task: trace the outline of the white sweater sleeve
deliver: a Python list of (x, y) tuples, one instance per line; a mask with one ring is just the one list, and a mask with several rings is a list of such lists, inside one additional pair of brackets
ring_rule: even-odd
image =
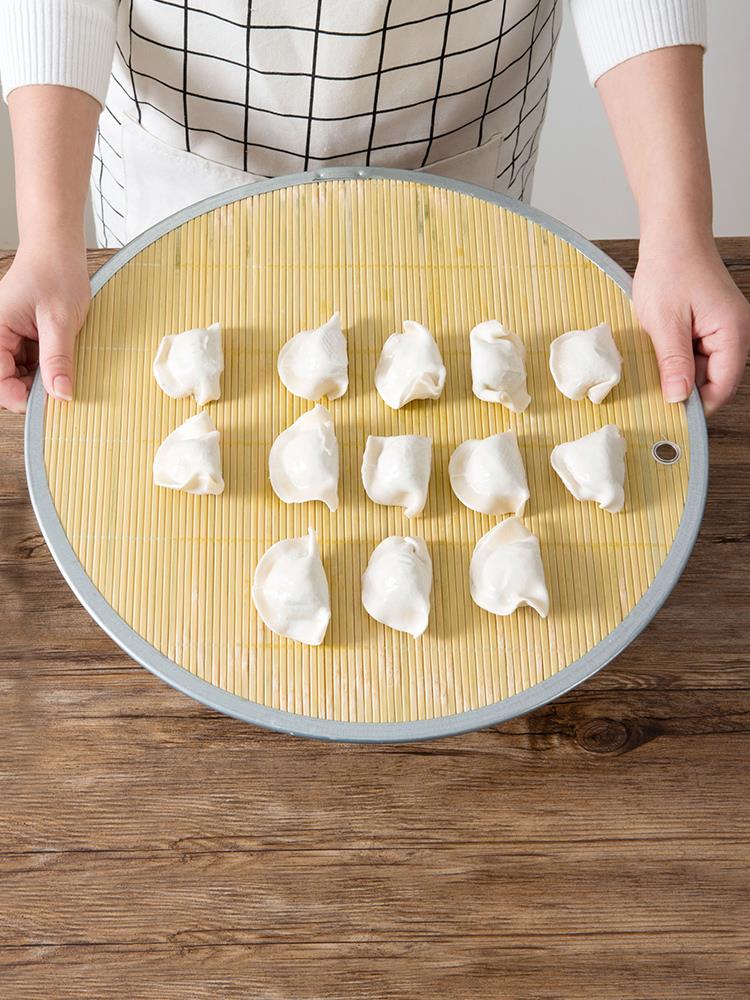
[(706, 46), (706, 0), (569, 0), (589, 79), (593, 84), (604, 73), (621, 62), (645, 52), (664, 47), (689, 44)]
[(86, 91), (103, 105), (105, 100), (114, 53), (118, 0), (0, 0), (0, 78), (5, 99), (14, 88), (30, 84), (56, 84)]

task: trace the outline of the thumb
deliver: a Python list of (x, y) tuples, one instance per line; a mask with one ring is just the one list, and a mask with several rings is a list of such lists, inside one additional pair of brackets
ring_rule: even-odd
[(39, 317), (37, 323), (39, 343), (39, 362), (43, 383), (48, 393), (58, 399), (69, 401), (73, 396), (74, 363), (73, 358), (75, 340), (78, 330), (74, 320), (48, 317)]
[(692, 389), (695, 379), (695, 364), (693, 350), (691, 323), (676, 317), (653, 324), (648, 328), (656, 353), (663, 395), (667, 402), (676, 403), (687, 399)]

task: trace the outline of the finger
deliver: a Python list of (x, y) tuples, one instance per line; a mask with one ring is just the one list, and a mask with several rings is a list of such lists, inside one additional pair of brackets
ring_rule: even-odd
[(16, 376), (16, 364), (14, 355), (6, 345), (0, 343), (0, 408), (4, 408), (16, 413), (25, 413), (29, 387), (24, 383), (23, 379)]
[(707, 369), (708, 361), (708, 357), (701, 353), (695, 355), (695, 382), (699, 389), (708, 381)]
[(676, 403), (684, 401), (689, 395), (695, 381), (695, 365), (692, 341), (692, 324), (673, 316), (659, 324), (657, 328), (648, 330), (654, 345), (657, 358), (663, 395), (667, 402)]
[(38, 366), (39, 358), (39, 353), (38, 342), (33, 340), (25, 339), (22, 344), (23, 355), (22, 353), (23, 362), (30, 370), (34, 369)]
[(706, 372), (707, 380), (700, 390), (705, 413), (710, 416), (729, 401), (735, 395), (744, 373), (747, 356), (747, 348), (740, 337), (723, 339), (717, 349), (711, 352), (707, 359)]
[(75, 323), (67, 319), (61, 320), (39, 317), (37, 324), (39, 335), (39, 361), (43, 382), (48, 393), (58, 399), (68, 401), (73, 398), (73, 378), (74, 372), (73, 357), (75, 338), (78, 331)]

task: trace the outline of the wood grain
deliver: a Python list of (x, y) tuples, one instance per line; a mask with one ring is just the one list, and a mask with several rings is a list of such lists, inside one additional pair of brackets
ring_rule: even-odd
[[(551, 706), (495, 729), (435, 743), (380, 747), (329, 746), (266, 733), (210, 712), (167, 687), (125, 657), (80, 608), (47, 553), (28, 502), (22, 462), (22, 419), (0, 411), (0, 997), (21, 998), (319, 998), (467, 997), (518, 1000), (732, 1000), (747, 995), (750, 982), (750, 665), (746, 625), (750, 594), (750, 463), (746, 435), (750, 385), (746, 382), (737, 400), (711, 424), (711, 491), (701, 536), (683, 578), (656, 620), (608, 669)], [(722, 254), (740, 287), (750, 295), (750, 239), (720, 240)], [(613, 241), (603, 248), (632, 272), (637, 248), (632, 241)], [(92, 270), (109, 255), (91, 254)], [(12, 257), (0, 252), (0, 274)]]

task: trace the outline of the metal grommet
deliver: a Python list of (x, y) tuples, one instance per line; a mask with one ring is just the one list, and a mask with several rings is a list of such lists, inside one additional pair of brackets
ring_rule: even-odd
[(681, 448), (675, 443), (668, 440), (661, 440), (654, 443), (652, 447), (652, 454), (654, 459), (661, 464), (668, 465), (675, 464), (681, 457)]

